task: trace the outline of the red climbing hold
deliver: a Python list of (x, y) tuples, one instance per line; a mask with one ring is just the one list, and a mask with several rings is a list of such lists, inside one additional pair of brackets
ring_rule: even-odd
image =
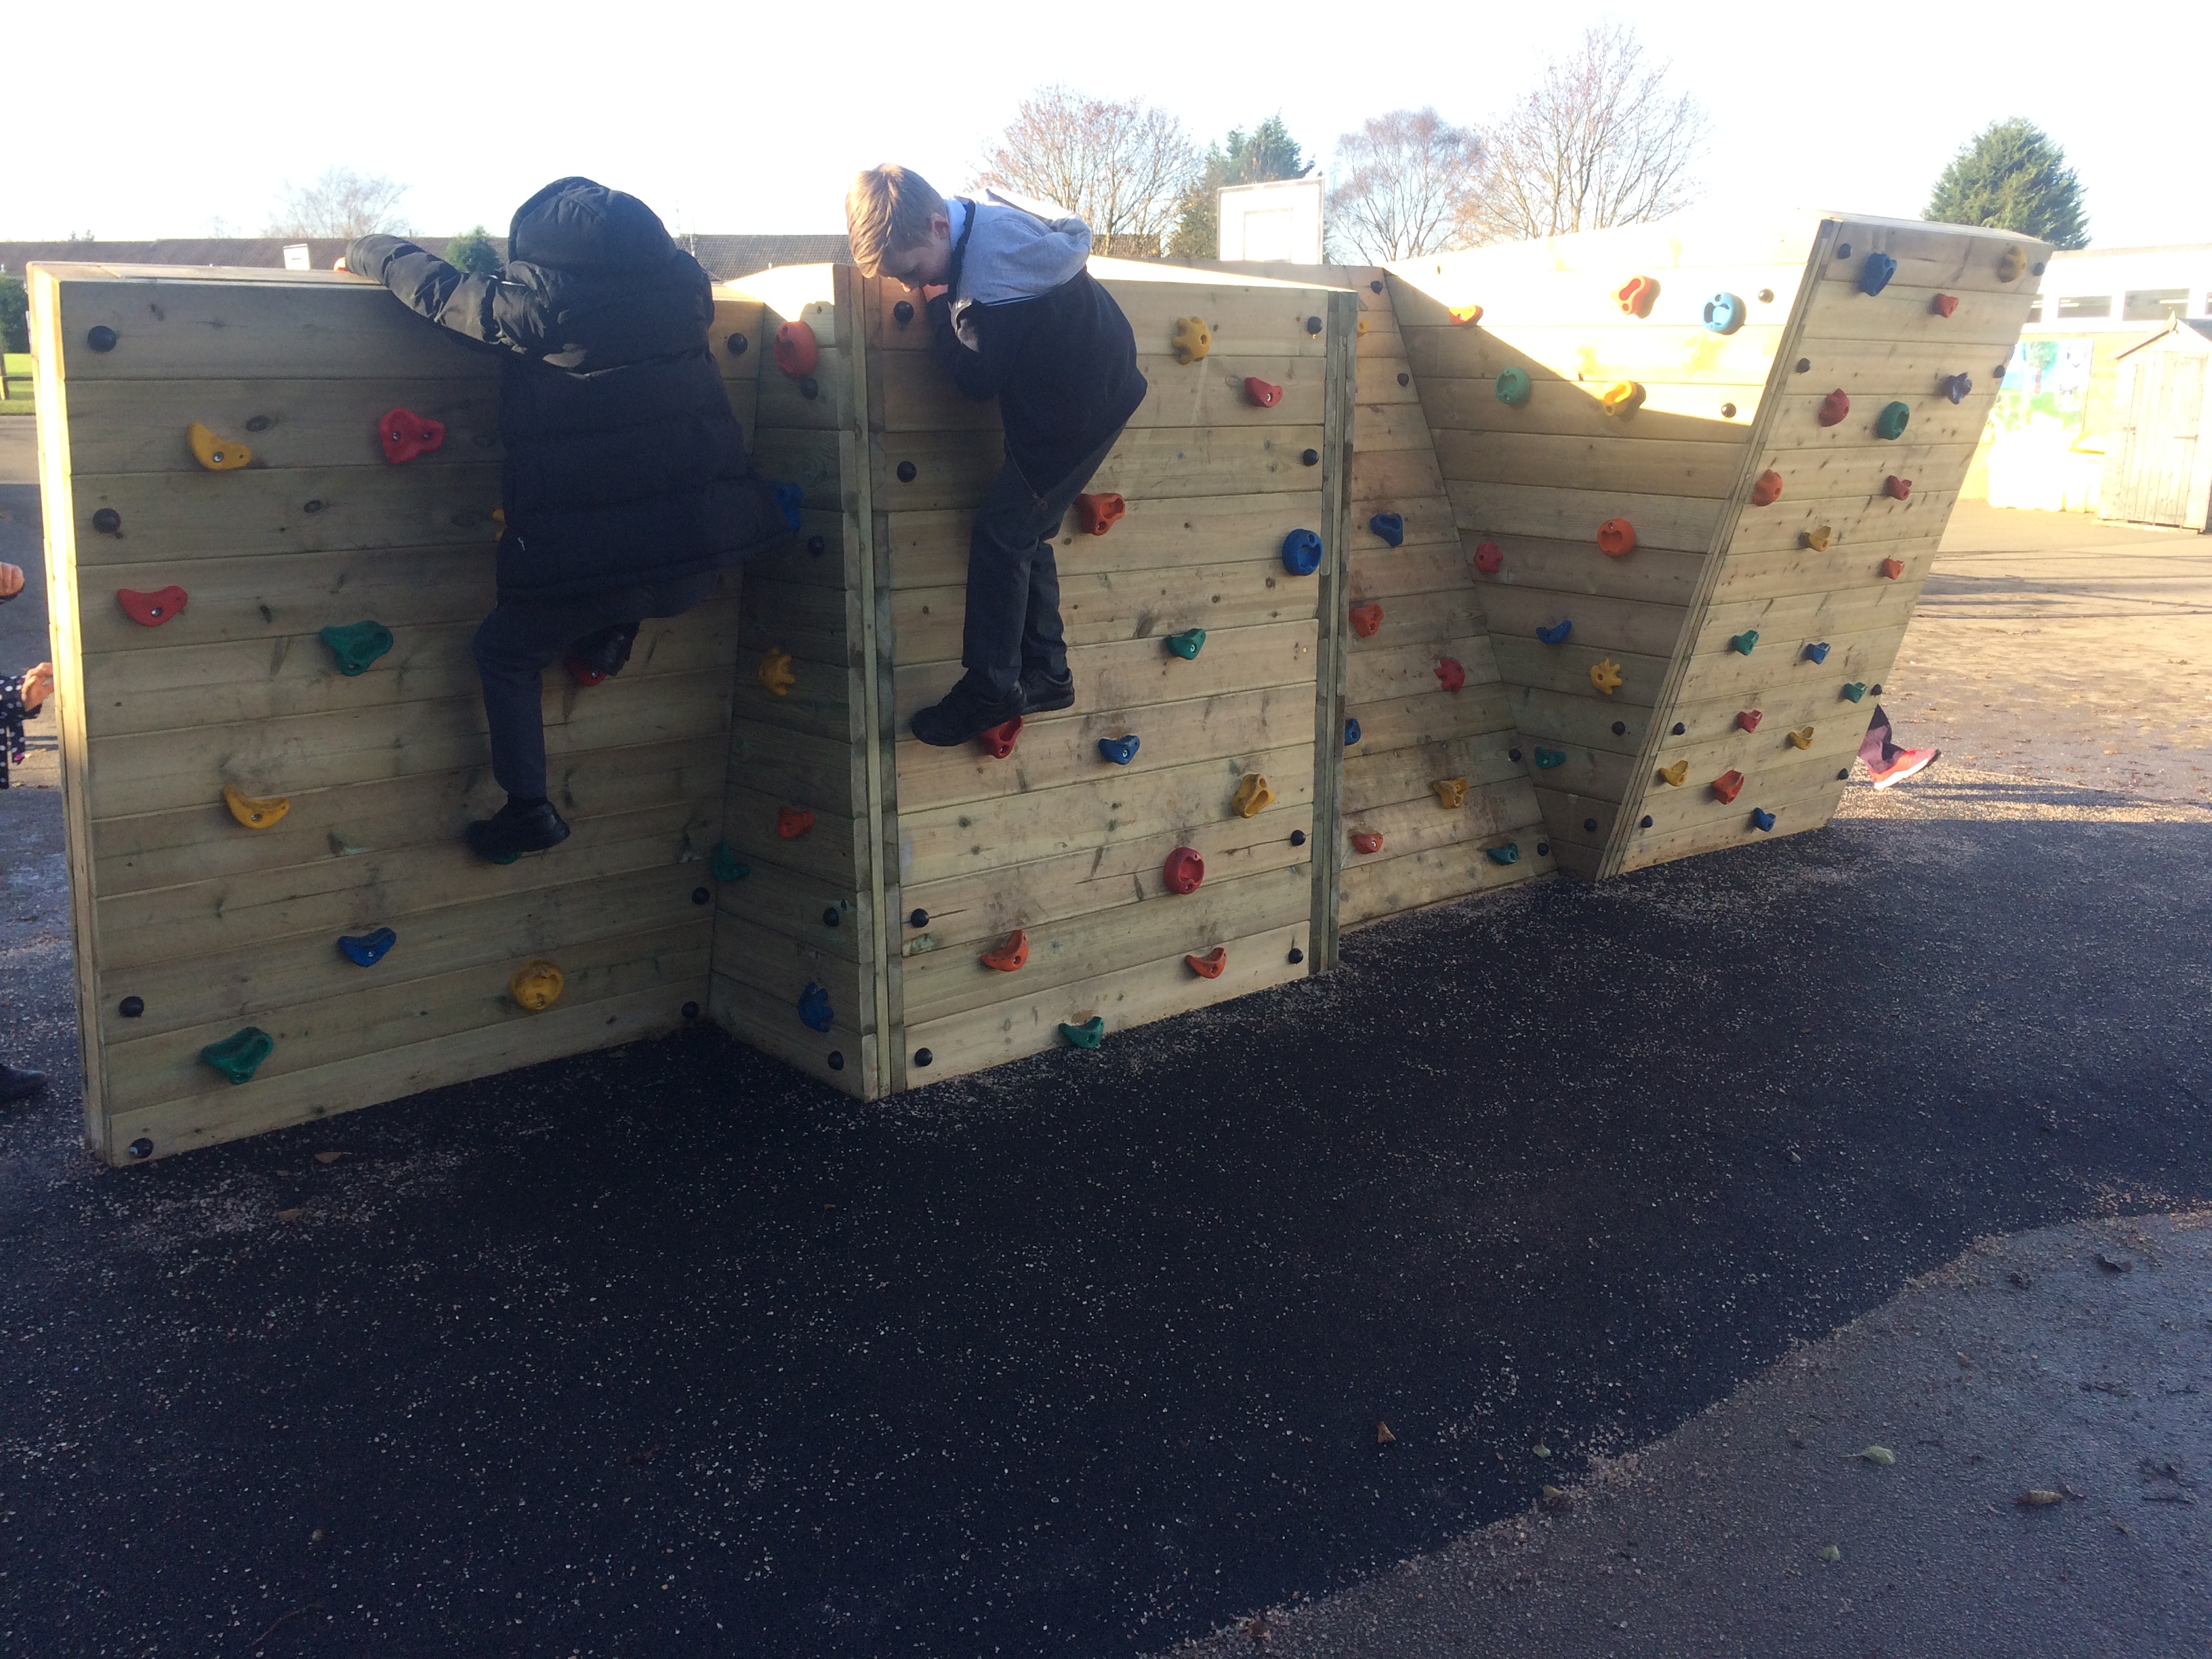
[(146, 627), (160, 626), (185, 609), (187, 592), (179, 586), (171, 586), (145, 593), (126, 589), (117, 591), (116, 597), (122, 610), (135, 623)]
[(818, 362), (818, 344), (811, 327), (802, 319), (781, 323), (775, 331), (772, 350), (776, 365), (787, 377), (796, 379), (811, 373)]
[(1466, 679), (1466, 672), (1462, 665), (1455, 659), (1447, 657), (1439, 659), (1433, 672), (1446, 691), (1457, 692), (1463, 688)]
[(1939, 293), (1933, 297), (1930, 308), (1934, 313), (1949, 319), (1955, 312), (1960, 303), (1956, 296)]
[(1227, 965), (1227, 951), (1224, 946), (1217, 946), (1202, 955), (1187, 954), (1184, 958), (1187, 966), (1198, 975), (1209, 980), (1219, 977)]
[(1204, 860), (1195, 848), (1178, 848), (1170, 854), (1163, 867), (1163, 879), (1168, 889), (1176, 894), (1187, 895), (1196, 890), (1204, 878)]
[(1100, 494), (1079, 494), (1073, 500), (1081, 529), (1095, 536), (1106, 534), (1126, 514), (1126, 501), (1120, 494), (1103, 493)]
[(1824, 427), (1831, 427), (1839, 423), (1849, 415), (1850, 405), (1849, 397), (1843, 389), (1838, 388), (1832, 391), (1823, 398), (1818, 414), (1819, 423)]
[(1755, 731), (1763, 717), (1762, 710), (1754, 710), (1740, 711), (1736, 718), (1736, 725), (1746, 732)]
[(1734, 802), (1747, 780), (1740, 771), (1731, 769), (1713, 781), (1711, 786), (1714, 796), (1723, 803)]
[(1602, 522), (1597, 533), (1597, 543), (1601, 551), (1612, 557), (1621, 557), (1634, 550), (1637, 544), (1636, 532), (1632, 523), (1623, 518), (1612, 518)]
[(575, 656), (570, 655), (563, 658), (563, 665), (574, 683), (583, 687), (595, 686), (609, 678), (605, 672), (586, 663)]
[(1029, 939), (1025, 930), (1017, 929), (1011, 933), (1005, 943), (996, 949), (983, 954), (980, 958), (983, 965), (995, 971), (1008, 973), (1018, 971), (1025, 965), (1029, 956)]
[(786, 806), (779, 809), (776, 825), (779, 836), (787, 839), (794, 839), (805, 834), (815, 826), (815, 814), (811, 811)]
[(1885, 493), (1891, 498), (1903, 500), (1909, 498), (1912, 486), (1911, 481), (1890, 474), (1885, 480)]
[(1283, 386), (1267, 382), (1256, 377), (1247, 377), (1243, 383), (1246, 396), (1253, 404), (1265, 408), (1275, 407), (1283, 397)]
[(1904, 574), (1905, 566), (1901, 561), (1893, 557), (1884, 559), (1879, 568), (1881, 574), (1887, 579), (1895, 580)]
[(1354, 832), (1350, 836), (1350, 842), (1355, 850), (1364, 854), (1371, 854), (1380, 851), (1384, 844), (1382, 834), (1372, 832)]
[(1622, 313), (1640, 318), (1649, 317), (1658, 290), (1657, 282), (1647, 276), (1639, 275), (1632, 277), (1614, 292), (1613, 296)]
[(1012, 720), (988, 729), (981, 734), (981, 740), (990, 755), (995, 758), (1007, 758), (1013, 753), (1018, 735), (1023, 728), (1024, 718), (1018, 715)]
[(1751, 504), (1761, 507), (1771, 505), (1780, 498), (1784, 492), (1784, 482), (1779, 473), (1771, 469), (1762, 472), (1754, 482), (1750, 495)]
[(447, 432), (443, 422), (413, 414), (403, 408), (393, 408), (382, 419), (378, 434), (387, 461), (396, 465), (441, 448)]
[(1383, 609), (1378, 602), (1352, 606), (1348, 615), (1353, 633), (1362, 638), (1370, 637), (1377, 632), (1383, 617)]
[(1474, 555), (1474, 568), (1480, 574), (1494, 574), (1502, 568), (1502, 551), (1498, 544), (1492, 542), (1482, 542), (1476, 546)]

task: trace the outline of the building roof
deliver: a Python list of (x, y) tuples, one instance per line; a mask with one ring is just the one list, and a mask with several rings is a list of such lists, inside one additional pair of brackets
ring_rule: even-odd
[[(345, 239), (264, 237), (100, 240), (0, 242), (0, 270), (19, 276), (32, 261), (107, 264), (283, 268), (283, 247), (306, 240), (312, 269), (328, 270), (345, 252)], [(678, 237), (715, 280), (726, 280), (777, 265), (850, 262), (849, 242), (846, 235), (696, 235)], [(425, 246), (441, 252), (453, 238), (444, 234), (413, 238)], [(506, 237), (490, 239), (504, 258)]]

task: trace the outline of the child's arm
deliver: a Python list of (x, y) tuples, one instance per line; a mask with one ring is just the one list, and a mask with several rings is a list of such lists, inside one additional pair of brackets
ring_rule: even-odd
[(953, 326), (950, 294), (929, 301), (927, 310), (939, 356), (963, 396), (982, 402), (998, 396), (1010, 364), (1014, 361), (1036, 318), (1040, 301), (1024, 300), (969, 307), (964, 319), (977, 343), (972, 347), (963, 342)]
[(504, 284), (498, 276), (470, 276), (410, 240), (398, 237), (375, 234), (355, 239), (348, 246), (346, 269), (384, 283), (405, 304), (426, 318), (476, 343), (498, 347), (527, 347), (506, 324), (520, 307), (501, 302)]

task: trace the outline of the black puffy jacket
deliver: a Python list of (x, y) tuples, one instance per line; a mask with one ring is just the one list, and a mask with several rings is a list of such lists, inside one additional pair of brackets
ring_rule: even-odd
[(783, 517), (750, 468), (743, 436), (707, 341), (713, 313), (709, 277), (641, 200), (580, 177), (549, 184), (517, 210), (510, 229), (507, 268), (496, 276), (469, 276), (409, 240), (384, 235), (356, 239), (348, 250), (348, 269), (385, 283), (410, 307), (470, 341), (502, 353), (503, 532), (496, 566), (501, 599), (556, 598), (694, 575), (743, 558), (786, 532)]

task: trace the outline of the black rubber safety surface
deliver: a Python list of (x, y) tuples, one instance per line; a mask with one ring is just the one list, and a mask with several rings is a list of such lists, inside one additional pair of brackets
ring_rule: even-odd
[[(0, 1115), (0, 1650), (45, 1654), (1113, 1654), (1157, 1649), (1259, 1606), (1324, 1593), (1528, 1503), (1533, 1443), (1555, 1473), (1668, 1431), (1788, 1347), (1881, 1300), (1981, 1233), (2212, 1198), (2206, 1027), (2212, 827), (1844, 821), (1827, 830), (1582, 889), (1554, 882), (1353, 934), (1337, 975), (868, 1108), (844, 1100), (711, 1033), (561, 1062), (136, 1170), (100, 1171), (77, 1149), (74, 1085)], [(46, 1062), (65, 1066), (67, 986), (0, 978)]]

